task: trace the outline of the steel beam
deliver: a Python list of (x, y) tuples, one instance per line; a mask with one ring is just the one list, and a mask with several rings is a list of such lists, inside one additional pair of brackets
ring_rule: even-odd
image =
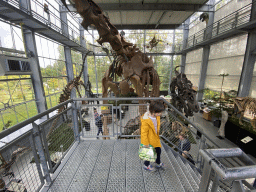
[[(253, 31), (248, 33), (246, 49), (245, 53), (244, 58), (243, 66), (238, 89), (238, 95), (239, 97), (243, 97), (248, 96), (250, 91), (251, 85), (251, 83), (253, 76), (254, 67), (256, 59), (256, 55), (251, 53), (255, 52), (256, 48), (256, 35), (255, 30)], [(256, 19), (256, 2), (252, 3), (251, 14), (250, 22)]]
[[(164, 10), (169, 11), (186, 11), (197, 12), (195, 11), (203, 12), (210, 11), (210, 6), (208, 5), (192, 4), (172, 3), (144, 3), (143, 5), (140, 3), (98, 3), (98, 5), (102, 10), (107, 11), (160, 11)], [(75, 9), (73, 5), (68, 5), (68, 9), (69, 8), (71, 12), (76, 12), (76, 7)]]
[(44, 89), (43, 84), (39, 61), (37, 52), (35, 36), (35, 33), (29, 30), (25, 29), (23, 29), (24, 39), (25, 43), (26, 51), (27, 52), (29, 57), (31, 57), (31, 67), (32, 73), (31, 77), (36, 101), (37, 109), (38, 113), (40, 113), (44, 112), (47, 108)]
[[(83, 63), (84, 67), (83, 75), (84, 79), (84, 83), (87, 87), (88, 83), (88, 73), (87, 58), (86, 54), (83, 53), (82, 56), (82, 61), (86, 61)], [(80, 42), (81, 46), (85, 47), (86, 49), (86, 42), (84, 38), (84, 28), (80, 25), (79, 24), (80, 36)], [(89, 93), (89, 92), (85, 90), (85, 93), (88, 97)], [(80, 24), (82, 21), (82, 19), (79, 19)], [(85, 59), (83, 58), (86, 57)]]
[[(72, 81), (74, 79), (74, 75), (72, 59), (71, 52), (71, 48), (67, 46), (64, 46), (64, 51), (65, 57), (66, 63), (65, 61), (66, 67), (66, 69), (68, 78), (68, 82)], [(76, 107), (74, 103), (72, 103), (72, 112), (73, 128), (74, 134), (76, 141), (79, 141), (80, 137), (79, 136), (79, 131), (78, 122), (77, 111)], [(67, 20), (67, 12), (62, 10), (64, 10), (67, 9), (62, 6), (59, 7), (60, 11), (60, 17), (63, 22), (64, 20), (64, 23), (68, 23)], [(62, 31), (67, 35), (69, 35), (68, 30), (68, 25), (64, 25), (62, 21), (61, 25)], [(71, 95), (69, 96), (73, 99), (74, 98), (76, 98), (76, 91), (74, 88), (71, 91)]]
[[(168, 89), (168, 93), (170, 96), (171, 92), (170, 87), (172, 79), (173, 64), (173, 54), (171, 58), (170, 71), (169, 84)], [(175, 30), (173, 30), (173, 38), (172, 51), (174, 51), (175, 47)]]
[[(156, 24), (148, 24), (144, 23), (146, 24), (122, 24), (124, 25), (118, 24), (114, 24), (114, 25), (118, 30), (135, 29), (133, 30), (137, 29), (139, 30), (148, 29), (155, 29)], [(156, 28), (159, 29), (182, 29), (182, 25), (178, 24), (161, 24)]]
[[(32, 83), (36, 101), (37, 109), (38, 113), (40, 113), (44, 112), (47, 108), (44, 89), (43, 84), (39, 61), (37, 51), (35, 36), (34, 32), (27, 29), (22, 28), (22, 33), (24, 40), (23, 38), (25, 45), (25, 53), (27, 53), (26, 57), (31, 57), (31, 64), (32, 76), (31, 74)], [(31, 9), (30, 1), (22, 0), (20, 0), (20, 6), (25, 8), (30, 11)]]
[[(187, 45), (187, 41), (189, 33), (189, 28), (190, 18), (186, 20), (185, 23), (183, 30), (183, 48), (184, 50)], [(186, 54), (187, 53), (183, 53), (181, 56), (181, 65), (180, 72), (184, 73), (185, 71)]]
[[(202, 60), (201, 64), (200, 75), (198, 85), (198, 90), (203, 90), (205, 87), (205, 82), (207, 74), (207, 70), (208, 66), (210, 51), (210, 45), (207, 45), (203, 47)], [(215, 7), (213, 6), (212, 6), (211, 10), (213, 11), (210, 13), (209, 14), (209, 19), (208, 23), (206, 27), (205, 34), (205, 39), (210, 39), (212, 34), (212, 27), (208, 27), (213, 25), (214, 19), (214, 11)], [(198, 92), (197, 97), (197, 101), (198, 101), (202, 100), (203, 96), (203, 92)], [(210, 0), (210, 3), (213, 5), (215, 4), (215, 0)]]

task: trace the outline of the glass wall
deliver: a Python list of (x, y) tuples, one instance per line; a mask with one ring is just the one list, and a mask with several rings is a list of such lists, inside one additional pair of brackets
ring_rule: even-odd
[(48, 109), (53, 107), (57, 105), (59, 101), (59, 97), (67, 83), (67, 77), (65, 61), (64, 49), (63, 45), (38, 35), (36, 35), (36, 41), (39, 60), (42, 77), (43, 83), (46, 99)]
[[(31, 77), (30, 75), (9, 75), (7, 76), (0, 76), (0, 131), (4, 130), (37, 114), (37, 109), (34, 94)], [(0, 21), (0, 54), (19, 57), (22, 56), (24, 57), (24, 46), (22, 38), (21, 29), (6, 22)], [(20, 53), (15, 53), (18, 51)]]

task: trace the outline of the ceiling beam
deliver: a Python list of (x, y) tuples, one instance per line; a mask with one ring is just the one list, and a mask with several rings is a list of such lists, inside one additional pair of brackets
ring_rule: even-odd
[[(196, 12), (194, 11), (203, 12), (210, 12), (210, 5), (189, 4), (183, 4), (163, 3), (147, 3), (142, 5), (141, 3), (98, 3), (99, 7), (102, 8), (103, 11), (164, 11), (162, 10), (171, 11), (189, 11)], [(76, 12), (76, 10), (73, 5), (68, 5), (69, 10), (72, 12)]]
[[(119, 30), (124, 30), (129, 29), (133, 30), (138, 29), (144, 30), (142, 29), (154, 29), (156, 28), (156, 24), (147, 24), (149, 25), (145, 24), (146, 25), (141, 24), (137, 25), (136, 23), (135, 25), (129, 24), (131, 25), (124, 24), (122, 25), (118, 24), (114, 24), (115, 27)], [(157, 26), (157, 29), (183, 29), (183, 26), (178, 24), (161, 24)]]
[(99, 7), (103, 9), (105, 11), (159, 11), (165, 10), (168, 11), (199, 11), (203, 12), (205, 11), (209, 11), (210, 9), (209, 5), (191, 4), (183, 4), (163, 3), (144, 3), (143, 5), (140, 3), (98, 3)]

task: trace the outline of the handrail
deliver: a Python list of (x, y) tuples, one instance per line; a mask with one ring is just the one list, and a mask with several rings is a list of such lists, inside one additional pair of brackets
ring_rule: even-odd
[(215, 171), (220, 177), (223, 180), (232, 180), (236, 179), (237, 180), (241, 179), (254, 178), (256, 177), (256, 168), (255, 164), (248, 166), (245, 167), (227, 168), (219, 162), (216, 158), (219, 157), (238, 157), (243, 156), (244, 152), (239, 148), (234, 148), (232, 149), (208, 149), (200, 150), (199, 153), (203, 156), (206, 161), (207, 165), (209, 164)]
[(1, 139), (18, 130), (22, 127), (23, 127), (31, 123), (32, 123), (38, 119), (39, 119), (47, 115), (51, 112), (52, 112), (65, 105), (72, 102), (72, 99), (69, 100), (58, 105), (41, 113), (30, 118), (9, 128), (1, 132), (0, 133), (0, 139)]
[[(185, 49), (189, 47), (191, 47), (195, 45), (193, 44), (192, 46), (188, 46), (188, 42), (193, 40), (203, 35), (204, 36), (205, 31), (207, 31), (209, 29), (217, 29), (221, 27), (219, 24), (219, 23), (227, 21), (231, 19), (235, 19), (238, 14), (239, 13), (244, 10), (248, 9), (249, 12), (249, 9), (247, 8), (251, 8), (252, 4), (256, 2), (255, 0), (253, 2), (243, 7), (228, 15), (217, 21), (205, 28), (192, 35), (191, 35), (187, 38), (183, 40), (183, 44), (187, 44), (186, 45)], [(249, 16), (250, 16), (251, 12), (250, 12), (246, 15)], [(202, 42), (207, 39), (202, 38), (204, 39), (201, 41), (200, 42)], [(216, 35), (212, 35), (211, 38), (212, 40), (213, 36), (217, 36)], [(220, 34), (219, 32), (217, 35)], [(198, 42), (196, 43), (197, 45), (198, 43)]]
[(192, 122), (187, 118), (179, 111), (172, 105), (167, 101), (163, 98), (162, 98), (165, 103), (166, 104), (170, 107), (179, 115), (192, 125), (195, 129), (204, 135), (205, 139), (206, 138), (212, 143), (219, 148), (220, 148), (220, 146), (209, 138), (204, 132), (204, 131), (200, 129)]

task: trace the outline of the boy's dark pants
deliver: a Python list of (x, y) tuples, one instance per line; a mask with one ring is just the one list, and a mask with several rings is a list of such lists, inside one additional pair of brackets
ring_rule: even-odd
[[(160, 158), (161, 152), (161, 148), (159, 147), (157, 147), (155, 148), (157, 155), (156, 163), (159, 164), (161, 163)], [(151, 163), (149, 161), (145, 161), (144, 164), (146, 166), (147, 166)]]

